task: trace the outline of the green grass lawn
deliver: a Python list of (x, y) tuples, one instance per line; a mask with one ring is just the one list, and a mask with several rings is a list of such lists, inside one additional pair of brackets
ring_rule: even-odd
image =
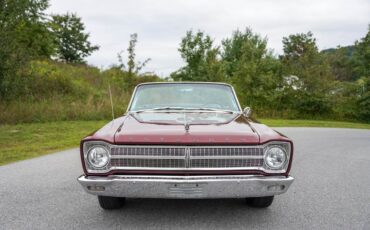
[(316, 127), (337, 128), (345, 128), (366, 129), (370, 129), (370, 124), (358, 123), (353, 122), (335, 121), (310, 120), (293, 120), (271, 119), (259, 119), (259, 121), (269, 126), (274, 127)]
[(20, 160), (31, 158), (54, 152), (61, 150), (79, 146), (80, 140), (95, 130), (103, 126), (108, 121), (67, 121), (63, 122), (58, 122), (38, 123), (11, 125), (0, 125), (0, 165), (2, 165)]
[[(20, 160), (31, 158), (73, 147), (78, 147), (80, 140), (85, 136), (104, 125), (108, 121), (66, 121), (64, 122), (32, 123), (32, 124), (5, 125), (0, 125), (0, 165), (2, 165)], [(353, 128), (370, 129), (370, 124), (365, 124), (348, 122), (326, 121), (302, 120), (287, 120), (261, 119), (260, 121), (270, 126), (277, 127), (332, 127)]]

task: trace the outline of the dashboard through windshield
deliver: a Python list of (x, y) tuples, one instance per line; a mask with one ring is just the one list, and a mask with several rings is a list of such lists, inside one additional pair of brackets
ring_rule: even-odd
[(195, 83), (159, 83), (157, 84), (146, 84), (138, 86), (135, 92), (129, 111), (136, 111), (156, 109), (161, 108), (165, 108), (177, 110), (186, 109), (199, 109), (224, 110), (238, 112), (240, 111), (233, 89), (229, 85), (219, 84)]

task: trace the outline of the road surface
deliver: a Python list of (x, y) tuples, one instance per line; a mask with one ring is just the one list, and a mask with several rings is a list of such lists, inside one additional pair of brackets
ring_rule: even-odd
[(278, 130), (292, 138), (295, 144), (295, 154), (291, 173), (296, 179), (286, 194), (275, 197), (273, 204), (268, 209), (256, 209), (246, 206), (243, 199), (201, 200), (166, 200), (144, 199), (128, 199), (123, 210), (105, 211), (99, 207), (96, 197), (85, 193), (76, 180), (82, 173), (78, 149), (74, 149), (15, 163), (0, 167), (0, 229), (161, 229), (366, 229), (370, 229), (370, 130), (309, 128), (279, 128)]

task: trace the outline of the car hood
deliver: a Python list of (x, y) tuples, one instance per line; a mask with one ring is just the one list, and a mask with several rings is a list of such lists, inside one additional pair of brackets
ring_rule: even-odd
[(150, 143), (161, 144), (246, 144), (259, 144), (259, 136), (255, 130), (251, 127), (247, 119), (238, 114), (214, 113), (216, 112), (184, 113), (179, 112), (173, 113), (145, 113), (128, 114), (115, 133), (114, 138), (114, 142), (118, 144), (146, 144)]

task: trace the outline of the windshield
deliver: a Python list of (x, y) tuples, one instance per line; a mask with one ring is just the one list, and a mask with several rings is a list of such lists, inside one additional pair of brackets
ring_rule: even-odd
[(191, 83), (171, 83), (167, 84), (156, 84), (140, 85), (137, 89), (130, 107), (130, 111), (134, 111), (156, 109), (171, 109), (175, 110), (188, 109), (200, 109), (221, 110), (234, 111), (238, 113), (239, 109), (238, 105), (232, 89), (229, 85), (217, 84)]

